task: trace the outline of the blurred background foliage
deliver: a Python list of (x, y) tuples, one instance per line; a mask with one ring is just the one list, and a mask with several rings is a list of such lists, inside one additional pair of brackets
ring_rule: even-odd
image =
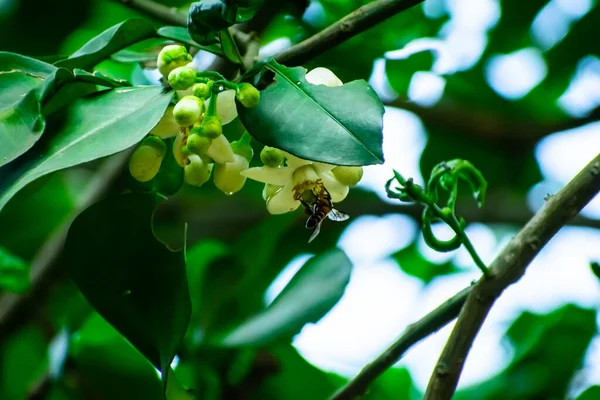
[[(389, 107), (404, 109), (418, 117), (428, 137), (423, 148), (385, 148), (389, 162), (370, 175), (388, 175), (394, 160), (417, 151), (421, 177), (442, 159), (466, 158), (479, 168), (489, 182), (489, 202), (482, 211), (467, 199), (457, 213), (490, 228), (499, 239), (519, 228), (532, 213), (527, 193), (543, 180), (535, 148), (547, 135), (595, 122), (600, 116), (598, 98), (575, 112), (559, 101), (576, 80), (578, 72), (592, 64), (599, 79), (597, 27), (600, 20), (598, 1), (488, 1), (485, 9), (468, 0), (429, 0), (395, 16), (310, 61), (305, 67), (327, 66), (343, 80), (369, 79)], [(280, 315), (269, 314), (264, 294), (288, 264), (300, 255), (320, 254), (336, 246), (347, 224), (325, 224), (317, 241), (308, 245), (302, 213), (268, 216), (261, 198), (262, 185), (249, 181), (237, 196), (226, 197), (210, 183), (199, 189), (186, 187), (161, 205), (154, 218), (154, 229), (159, 238), (173, 248), (184, 247), (183, 225), (187, 224), (187, 272), (194, 315), (173, 368), (183, 385), (194, 389), (199, 399), (326, 399), (349, 379), (311, 364), (293, 347), (292, 338), (303, 326), (296, 326), (260, 341), (228, 346), (218, 340), (200, 346), (203, 337), (239, 327), (258, 316), (277, 326)], [(95, 178), (103, 162), (94, 162), (39, 178), (17, 194), (0, 213), (0, 339), (0, 399), (160, 399), (160, 378), (151, 364), (91, 308), (66, 275), (64, 254), (48, 255), (64, 235), (64, 229), (99, 190)], [(600, 399), (600, 387), (579, 378), (588, 346), (596, 335), (598, 305), (559, 304), (545, 313), (524, 312), (508, 323), (502, 344), (510, 355), (495, 375), (460, 390), (457, 399)], [(116, 1), (102, 0), (78, 1), (0, 0), (0, 50), (41, 57), (70, 53), (106, 28), (139, 14)], [(360, 0), (265, 0), (263, 12), (245, 28), (258, 31), (265, 57), (307, 38), (367, 2)], [(452, 259), (434, 259), (419, 245), (419, 235), (407, 234), (406, 244), (388, 254), (406, 276), (420, 280), (423, 288), (440, 278), (466, 270)], [(355, 189), (341, 207), (353, 217), (404, 214), (418, 221), (419, 211), (413, 207), (387, 202), (366, 184)], [(423, 388), (415, 383), (409, 367), (391, 369), (374, 383), (364, 399), (420, 399)], [(532, 64), (542, 62), (542, 74), (528, 90), (506, 89), (510, 82), (496, 82), (491, 66), (524, 54)], [(450, 42), (455, 53), (452, 63), (427, 50), (399, 57), (396, 51), (424, 37)], [(111, 76), (140, 83), (149, 82), (140, 65), (112, 60), (102, 63), (98, 69)], [(125, 167), (102, 185), (102, 197), (119, 193), (129, 180)], [(600, 214), (577, 218), (573, 224), (600, 230)], [(388, 135), (402, 135), (403, 127), (386, 120), (385, 142), (401, 143)], [(155, 51), (156, 42), (147, 41), (121, 56)], [(162, 0), (163, 4), (186, 11), (190, 1)], [(423, 98), (415, 90), (435, 87), (441, 81), (442, 88)], [(522, 65), (508, 80), (531, 73)], [(345, 283), (336, 281), (325, 289), (343, 291)], [(242, 132), (234, 121), (227, 134), (234, 137)], [(303, 299), (292, 294), (291, 304)], [(10, 292), (26, 292), (22, 298)], [(473, 6), (470, 16), (463, 10)], [(34, 267), (43, 263), (42, 273)]]

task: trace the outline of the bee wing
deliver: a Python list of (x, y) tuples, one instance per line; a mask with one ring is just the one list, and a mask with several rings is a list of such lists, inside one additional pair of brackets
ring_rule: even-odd
[(318, 223), (315, 227), (308, 241), (308, 243), (312, 242), (317, 236), (318, 235), (320, 231), (321, 223)]
[(350, 218), (350, 216), (338, 210), (334, 209), (332, 209), (328, 216), (329, 219), (335, 221), (344, 221)]

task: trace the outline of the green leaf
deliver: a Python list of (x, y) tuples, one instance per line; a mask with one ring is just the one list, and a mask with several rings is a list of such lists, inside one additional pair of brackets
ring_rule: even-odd
[(154, 86), (128, 88), (108, 90), (74, 102), (67, 111), (64, 121), (48, 127), (49, 134), (34, 147), (23, 157), (0, 170), (0, 210), (11, 197), (28, 183), (48, 173), (100, 158), (126, 149), (139, 141), (158, 123), (170, 101), (172, 93), (163, 93), (163, 88)]
[(258, 107), (247, 109), (236, 101), (238, 113), (243, 124), (256, 139), (266, 145), (282, 149), (302, 158), (338, 165), (362, 165), (379, 164), (383, 163), (382, 140), (382, 118), (384, 111), (382, 104), (375, 92), (365, 80), (358, 80), (347, 83), (339, 87), (330, 87), (310, 84), (305, 80), (306, 69), (301, 67), (287, 68), (274, 61), (265, 64), (265, 69), (275, 74), (275, 82), (261, 92), (261, 98)]
[(337, 248), (310, 259), (296, 274), (275, 300), (262, 312), (252, 317), (224, 336), (220, 341), (224, 346), (257, 346), (289, 339), (299, 332), (306, 323), (318, 321), (336, 304), (343, 295), (350, 276), (352, 265), (345, 253)]
[(413, 54), (403, 59), (386, 59), (385, 66), (385, 71), (391, 86), (398, 94), (407, 95), (409, 86), (414, 73), (418, 71), (427, 71), (431, 70), (434, 60), (434, 55), (432, 50), (425, 50)]
[(415, 244), (413, 244), (399, 251), (392, 256), (397, 262), (402, 270), (402, 271), (421, 280), (427, 284), (429, 283), (438, 276), (453, 274), (461, 271), (450, 261), (438, 264), (427, 260), (418, 250)]
[(98, 72), (90, 73), (84, 70), (80, 69), (74, 69), (74, 74), (76, 81), (83, 82), (107, 87), (112, 88), (128, 86), (131, 86), (131, 84), (124, 80), (120, 80), (111, 78)]
[(173, 252), (155, 238), (152, 229), (153, 201), (151, 196), (140, 194), (127, 194), (109, 198), (93, 205), (78, 216), (70, 228), (65, 245), (65, 263), (70, 274), (82, 293), (99, 313), (119, 331), (157, 368), (166, 372), (186, 331), (191, 313), (191, 307), (183, 251)]
[(115, 52), (140, 41), (155, 36), (155, 31), (153, 25), (147, 20), (139, 18), (133, 18), (111, 27), (89, 41), (67, 59), (55, 63), (56, 67), (61, 67), (69, 69), (79, 68), (84, 69), (90, 69)]
[(157, 54), (153, 52), (143, 52), (125, 49), (117, 52), (110, 57), (115, 61), (123, 63), (139, 63), (153, 61), (157, 61)]
[(596, 262), (591, 262), (590, 265), (592, 271), (597, 278), (600, 279), (600, 263)]
[(600, 398), (600, 385), (594, 385), (585, 390), (585, 391), (578, 396), (576, 400), (596, 400)]
[(101, 399), (124, 400), (138, 399), (151, 400), (163, 400), (160, 380), (151, 364), (104, 319), (96, 313), (92, 314), (72, 338), (70, 345), (70, 356), (77, 369), (85, 379), (86, 383)]
[(218, 35), (223, 53), (227, 59), (235, 64), (243, 64), (243, 60), (238, 48), (232, 36), (231, 32), (227, 29), (222, 29), (218, 34)]
[(160, 28), (157, 32), (158, 36), (169, 39), (192, 46), (211, 53), (216, 55), (223, 56), (223, 52), (220, 46), (216, 44), (210, 45), (201, 45), (194, 41), (190, 36), (187, 29), (183, 27), (173, 26), (165, 26)]
[(20, 258), (12, 254), (4, 248), (0, 246), (0, 289), (2, 290), (20, 293), (24, 293), (28, 290), (30, 285), (29, 278), (29, 266)]
[(0, 52), (0, 166), (4, 165), (18, 157), (32, 147), (42, 134), (45, 126), (45, 120), (41, 113), (41, 103), (46, 92), (51, 93), (58, 69), (51, 65), (35, 59), (12, 53)]

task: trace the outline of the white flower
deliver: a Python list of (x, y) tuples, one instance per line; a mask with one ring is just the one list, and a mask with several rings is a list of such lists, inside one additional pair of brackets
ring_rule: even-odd
[(284, 152), (287, 166), (277, 167), (254, 167), (241, 172), (242, 175), (254, 180), (279, 187), (265, 186), (264, 196), (266, 200), (267, 210), (272, 214), (281, 214), (296, 210), (301, 203), (299, 199), (305, 191), (311, 191), (321, 185), (329, 192), (332, 202), (340, 202), (348, 195), (349, 187), (339, 182), (330, 171), (336, 166), (323, 163), (304, 160)]

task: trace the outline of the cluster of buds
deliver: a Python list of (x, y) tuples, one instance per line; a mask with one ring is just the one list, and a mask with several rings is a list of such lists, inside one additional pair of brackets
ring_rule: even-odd
[[(362, 167), (338, 166), (301, 159), (282, 150), (266, 146), (259, 155), (264, 166), (249, 168), (253, 153), (248, 132), (244, 133), (240, 140), (230, 143), (223, 133), (223, 126), (237, 118), (236, 99), (245, 107), (251, 108), (257, 106), (261, 95), (255, 87), (247, 83), (236, 84), (226, 80), (216, 72), (195, 70), (191, 65), (191, 57), (183, 46), (171, 45), (164, 48), (158, 56), (158, 69), (178, 95), (178, 102), (167, 109), (165, 115), (133, 153), (129, 165), (131, 175), (140, 182), (147, 182), (154, 178), (168, 149), (164, 139), (174, 138), (171, 150), (176, 161), (184, 170), (184, 181), (189, 185), (198, 187), (204, 185), (212, 175), (215, 186), (228, 195), (241, 190), (248, 178), (264, 183), (263, 197), (270, 214), (280, 214), (296, 210), (302, 204), (314, 213), (318, 211), (315, 207), (319, 202), (320, 210), (327, 211), (347, 196), (350, 187), (356, 185), (362, 177)], [(306, 80), (313, 85), (341, 86), (342, 82), (327, 68), (316, 68), (306, 74)]]
[(177, 103), (167, 109), (164, 116), (148, 137), (142, 141), (130, 158), (129, 167), (132, 177), (141, 182), (151, 181), (157, 174), (168, 148), (164, 140), (174, 137), (171, 150), (176, 161), (184, 170), (184, 180), (187, 184), (199, 187), (206, 183), (212, 175), (216, 187), (228, 195), (235, 193), (243, 187), (247, 178), (239, 173), (247, 169), (253, 153), (250, 143), (250, 136), (247, 132), (237, 141), (230, 143), (223, 133), (223, 126), (237, 117), (235, 98), (245, 107), (256, 107), (260, 98), (260, 92), (253, 86), (247, 83), (236, 84), (228, 81), (215, 72), (199, 72), (190, 65), (192, 59), (184, 46), (171, 45), (163, 48), (158, 57), (158, 69), (173, 89), (177, 91), (178, 99)]

